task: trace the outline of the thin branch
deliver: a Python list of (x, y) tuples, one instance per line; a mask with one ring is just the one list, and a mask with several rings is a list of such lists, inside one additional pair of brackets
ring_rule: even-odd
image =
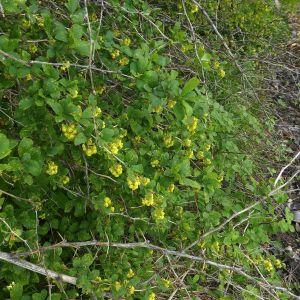
[(56, 272), (39, 266), (30, 262), (23, 260), (17, 258), (11, 254), (3, 252), (0, 252), (0, 259), (4, 261), (8, 262), (23, 268), (48, 277), (53, 279), (59, 281), (67, 283), (74, 285), (76, 285), (77, 279), (78, 278), (70, 276), (63, 274), (61, 274)]

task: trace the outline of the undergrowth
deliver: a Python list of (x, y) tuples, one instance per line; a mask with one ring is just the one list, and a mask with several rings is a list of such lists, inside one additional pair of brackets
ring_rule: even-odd
[[(274, 191), (268, 162), (274, 154), (281, 153), (271, 138), (272, 113), (258, 88), (265, 73), (260, 70), (258, 58), (287, 37), (288, 29), (285, 19), (277, 11), (272, 1), (211, 0), (202, 4), (195, 1), (73, 1), (1, 0), (0, 68), (1, 72), (0, 129), (0, 204), (0, 253), (10, 253), (12, 261), (1, 262), (0, 285), (0, 299), (98, 299), (105, 298), (148, 299), (205, 299), (291, 299), (292, 291), (280, 276), (284, 264), (272, 251), (272, 235), (278, 232), (292, 231), (292, 214), (287, 210), (285, 219), (274, 211), (277, 205), (285, 202), (287, 196), (280, 190)], [(49, 270), (40, 275), (24, 266), (24, 259)], [(73, 276), (68, 281), (62, 274)]]

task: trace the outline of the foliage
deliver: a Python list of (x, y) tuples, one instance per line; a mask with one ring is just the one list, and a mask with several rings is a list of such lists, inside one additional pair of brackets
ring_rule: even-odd
[[(260, 121), (250, 87), (240, 93), (245, 82), (207, 20), (193, 1), (116, 1), (100, 2), (70, 0), (66, 1), (4, 0), (2, 4), (5, 17), (1, 21), (2, 33), (0, 37), (2, 79), (1, 83), (0, 184), (0, 238), (2, 251), (20, 253), (59, 243), (62, 239), (69, 242), (96, 240), (122, 243), (149, 240), (152, 244), (181, 251), (199, 239), (198, 243), (189, 252), (223, 264), (240, 266), (253, 277), (259, 277), (258, 269), (271, 284), (282, 285), (277, 270), (283, 267), (280, 261), (266, 250), (274, 233), (292, 230), (291, 217), (283, 219), (275, 213), (275, 203), (284, 203), (286, 196), (282, 193), (267, 198), (272, 186), (257, 164), (256, 151), (249, 150), (266, 139), (266, 128)], [(52, 249), (27, 255), (27, 259), (57, 272), (77, 277), (77, 287), (52, 281), (51, 299), (74, 299), (83, 295), (100, 298), (104, 296), (143, 299), (168, 298), (177, 287), (179, 297), (186, 294), (175, 274), (185, 274), (186, 288), (193, 298), (203, 294), (226, 300), (242, 294), (245, 299), (262, 296), (266, 292), (244, 276), (198, 262), (191, 268), (191, 260), (177, 259), (173, 272), (167, 257), (158, 252), (143, 248), (126, 249), (101, 247), (63, 248), (58, 245)], [(204, 6), (210, 16), (218, 15), (219, 29), (231, 48), (241, 57), (269, 49), (266, 38), (271, 45), (286, 32), (284, 20), (277, 15), (272, 1), (254, 1), (250, 4), (237, 0), (211, 1)], [(48, 278), (6, 263), (1, 263), (1, 298), (22, 299), (46, 299), (48, 295)], [(219, 231), (200, 239), (203, 234), (220, 225), (229, 217), (255, 201), (262, 201), (248, 214), (242, 214)], [(248, 76), (255, 73), (258, 67), (255, 63), (248, 62), (242, 65)], [(198, 42), (193, 39), (189, 22), (194, 26)], [(268, 25), (278, 21), (278, 27)]]

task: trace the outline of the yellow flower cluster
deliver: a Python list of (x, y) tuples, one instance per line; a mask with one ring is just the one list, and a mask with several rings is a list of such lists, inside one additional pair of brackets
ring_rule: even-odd
[(176, 101), (172, 100), (169, 100), (167, 104), (168, 108), (170, 109), (174, 108), (175, 104), (176, 106)]
[(226, 72), (222, 69), (220, 69), (218, 73), (218, 75), (222, 78), (224, 78), (226, 74)]
[(273, 266), (271, 261), (267, 259), (268, 260), (264, 260), (264, 266), (267, 271), (270, 272), (273, 270)]
[(128, 287), (128, 293), (129, 295), (133, 295), (135, 291), (135, 287), (131, 285), (131, 286)]
[(116, 291), (119, 291), (122, 286), (120, 282), (118, 281), (115, 282), (115, 287)]
[(123, 57), (123, 58), (119, 60), (119, 64), (122, 66), (124, 66), (128, 64), (129, 62), (129, 61), (128, 57)]
[(162, 110), (162, 106), (160, 105), (158, 105), (154, 107), (153, 106), (152, 111), (156, 113), (160, 113)]
[(162, 279), (163, 285), (167, 288), (169, 288), (171, 285), (171, 281), (166, 279)]
[(69, 61), (65, 61), (67, 62), (64, 62), (62, 66), (59, 68), (63, 71), (66, 71), (70, 66), (70, 62)]
[(187, 129), (191, 132), (194, 133), (197, 127), (198, 123), (198, 119), (195, 117), (193, 117), (191, 123), (187, 125)]
[(76, 89), (72, 90), (71, 89), (70, 94), (71, 98), (76, 98), (78, 95), (78, 90)]
[(209, 151), (211, 149), (211, 145), (210, 144), (206, 144), (204, 147), (205, 152), (206, 151)]
[(109, 151), (113, 154), (118, 154), (119, 150), (122, 149), (123, 145), (123, 143), (121, 139), (116, 139), (118, 140), (113, 141), (115, 142), (109, 143), (108, 147)]
[(193, 13), (193, 14), (199, 11), (199, 7), (195, 4), (193, 6), (192, 4), (191, 13)]
[(131, 39), (129, 38), (125, 38), (122, 42), (123, 45), (125, 46), (129, 46), (131, 43)]
[(131, 278), (134, 277), (135, 274), (133, 270), (130, 268), (127, 274), (127, 278)]
[(175, 186), (173, 183), (169, 185), (167, 189), (168, 192), (171, 193), (174, 191), (175, 187)]
[(142, 185), (145, 186), (149, 184), (150, 183), (150, 179), (146, 177), (141, 177), (140, 180)]
[(138, 189), (141, 183), (140, 177), (138, 176), (133, 177), (135, 178), (127, 178), (127, 182), (130, 189), (134, 190)]
[(148, 297), (148, 300), (155, 300), (156, 298), (156, 296), (154, 292), (151, 292)]
[(120, 164), (116, 164), (112, 166), (109, 169), (110, 173), (111, 172), (113, 176), (118, 177), (122, 174), (123, 170), (122, 165)]
[(97, 153), (97, 148), (95, 144), (93, 143), (92, 139), (89, 139), (86, 144), (83, 144), (82, 147), (83, 150), (87, 156), (91, 156)]
[(33, 44), (30, 44), (29, 48), (29, 52), (33, 54), (37, 52), (38, 49), (36, 45), (32, 43)]
[(111, 54), (112, 59), (115, 59), (120, 56), (120, 51), (118, 50), (114, 50)]
[(150, 193), (147, 193), (145, 197), (142, 200), (142, 204), (145, 206), (154, 206), (155, 202), (154, 201), (154, 195), (151, 191)]
[(192, 140), (190, 139), (186, 139), (185, 141), (184, 139), (183, 145), (186, 147), (190, 147), (192, 143)]
[(32, 79), (32, 77), (30, 73), (25, 76), (26, 81), (28, 81)]
[(102, 112), (101, 108), (100, 107), (96, 107), (94, 110), (93, 115), (95, 118), (100, 116)]
[(174, 142), (171, 136), (167, 136), (165, 137), (164, 138), (164, 143), (167, 148), (169, 148), (173, 146), (174, 144)]
[(198, 151), (196, 155), (197, 158), (199, 159), (203, 159), (204, 157), (204, 152), (202, 151)]
[(77, 133), (77, 130), (74, 123), (73, 123), (69, 125), (65, 124), (62, 125), (61, 129), (65, 136), (68, 140), (73, 140), (75, 137)]
[(151, 161), (151, 166), (154, 167), (158, 166), (159, 164), (159, 160), (156, 159)]
[(58, 170), (58, 166), (52, 161), (51, 160), (48, 164), (48, 169), (47, 167), (46, 173), (51, 176), (57, 174)]
[(210, 165), (211, 163), (211, 159), (207, 158), (204, 160), (204, 162), (206, 165)]
[(278, 259), (276, 259), (274, 263), (274, 265), (277, 266), (275, 267), (279, 269), (282, 268), (282, 262)]
[(112, 202), (110, 198), (109, 197), (105, 197), (104, 200), (104, 205), (103, 203), (104, 207), (109, 208), (107, 207), (111, 206)]
[(70, 179), (68, 176), (65, 175), (61, 177), (61, 182), (63, 185), (67, 185), (69, 183)]
[(100, 95), (102, 95), (105, 90), (105, 87), (104, 86), (100, 86), (96, 88), (95, 91)]
[(186, 151), (186, 156), (190, 159), (194, 158), (194, 155), (193, 150), (189, 149)]
[(165, 213), (163, 209), (161, 208), (157, 208), (156, 210), (155, 208), (153, 215), (155, 220), (163, 220), (165, 216)]

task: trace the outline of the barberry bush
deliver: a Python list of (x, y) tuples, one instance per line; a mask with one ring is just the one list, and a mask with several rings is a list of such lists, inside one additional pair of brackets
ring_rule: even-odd
[(202, 4), (197, 1), (143, 1), (139, 0), (77, 1), (1, 0), (0, 68), (1, 72), (0, 95), (0, 248), (1, 252), (0, 299), (160, 299), (263, 299), (290, 299), (292, 293), (280, 277), (284, 264), (276, 254), (273, 234), (293, 230), (291, 214), (287, 211), (285, 220), (274, 209), (286, 200), (284, 192), (271, 193), (270, 171), (265, 163), (267, 152), (275, 152), (271, 138), (272, 120), (267, 107), (268, 100), (256, 90), (264, 76), (256, 59), (262, 53), (274, 51), (274, 47), (288, 32), (284, 18), (277, 13), (273, 1), (210, 0)]

